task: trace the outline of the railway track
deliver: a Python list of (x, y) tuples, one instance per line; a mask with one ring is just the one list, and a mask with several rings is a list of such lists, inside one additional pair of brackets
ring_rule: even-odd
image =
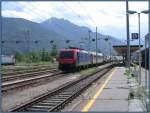
[(44, 70), (57, 69), (55, 68), (51, 68), (48, 66), (39, 66), (37, 67), (25, 68), (17, 70), (7, 70), (10, 72), (2, 72), (3, 76), (8, 76), (20, 74), (32, 72), (42, 70), (40, 71)]
[[(47, 80), (51, 79), (56, 78), (59, 76), (64, 75), (62, 72), (57, 70), (56, 72), (56, 69), (53, 73), (49, 73), (52, 71), (50, 70), (46, 72), (41, 71), (43, 72), (38, 73), (34, 72), (35, 73), (29, 73), (28, 75), (24, 74), (24, 76), (29, 76), (21, 79), (16, 80), (12, 80), (8, 81), (2, 83), (2, 92), (6, 92), (11, 90), (14, 89), (20, 88), (28, 85), (32, 85), (39, 82), (43, 80)], [(20, 77), (22, 77), (21, 75)]]
[(37, 76), (41, 74), (52, 73), (58, 71), (57, 69), (39, 69), (41, 70), (37, 69), (35, 70), (31, 70), (25, 73), (14, 74), (7, 76), (9, 75), (6, 76), (2, 76), (2, 82), (10, 81), (20, 79), (29, 78), (27, 77)]
[(88, 76), (84, 76), (72, 82), (67, 83), (64, 85), (52, 91), (47, 92), (44, 94), (34, 99), (29, 102), (28, 102), (21, 106), (15, 108), (9, 111), (12, 111), (10, 112), (23, 111), (40, 112), (44, 112), (59, 111), (64, 108), (66, 104), (67, 104), (75, 98), (80, 94), (89, 86), (94, 82), (99, 79), (110, 70), (113, 66), (114, 65), (108, 65), (110, 66), (105, 66), (99, 70), (96, 71), (92, 74), (86, 75)]

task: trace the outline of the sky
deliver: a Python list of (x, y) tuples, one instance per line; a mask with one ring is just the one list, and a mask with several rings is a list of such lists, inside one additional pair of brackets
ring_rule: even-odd
[[(124, 40), (126, 39), (126, 16), (125, 12), (126, 10), (126, 6), (125, 2), (111, 2), (93, 1), (86, 2), (80, 1), (68, 2), (64, 1), (58, 2), (59, 1), (47, 2), (33, 2), (29, 1), (31, 2), (2, 2), (2, 16), (7, 17), (12, 17), (23, 18), (35, 22), (39, 23), (44, 21), (52, 17), (61, 18), (67, 19), (68, 20), (80, 26), (84, 26), (89, 27), (94, 33), (96, 25), (98, 28), (98, 32), (106, 35), (110, 35), (119, 39)], [(133, 10), (139, 12), (144, 10), (148, 10), (148, 2), (129, 2), (129, 10)], [(144, 37), (148, 32), (148, 15), (144, 14), (141, 14), (141, 36), (143, 41)], [(134, 32), (138, 32), (138, 18), (137, 14), (135, 14), (129, 16), (130, 24), (130, 33)], [(135, 43), (139, 41), (137, 41), (132, 42)]]

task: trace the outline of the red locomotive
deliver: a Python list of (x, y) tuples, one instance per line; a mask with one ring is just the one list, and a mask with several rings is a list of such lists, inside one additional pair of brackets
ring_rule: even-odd
[[(84, 50), (76, 49), (62, 49), (60, 52), (58, 62), (59, 60), (59, 69), (63, 70), (74, 69), (85, 67), (92, 66), (90, 65), (95, 65), (96, 63), (96, 53), (92, 52), (88, 52)], [(102, 63), (104, 60), (103, 54), (102, 53), (98, 53), (98, 63)]]

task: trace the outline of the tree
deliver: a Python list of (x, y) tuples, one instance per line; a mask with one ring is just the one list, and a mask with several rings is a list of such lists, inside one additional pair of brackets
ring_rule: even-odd
[(15, 58), (17, 62), (21, 62), (25, 61), (25, 56), (22, 54), (18, 52), (16, 52), (15, 57)]
[(40, 54), (37, 52), (31, 52), (30, 55), (30, 60), (33, 62), (39, 62), (40, 60)]
[(58, 54), (58, 48), (56, 44), (53, 44), (51, 54), (51, 56), (56, 58)]

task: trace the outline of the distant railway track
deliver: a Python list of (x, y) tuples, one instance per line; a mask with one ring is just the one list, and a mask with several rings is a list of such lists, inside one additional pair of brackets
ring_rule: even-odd
[(35, 66), (37, 67), (32, 67), (17, 69), (7, 69), (8, 72), (3, 72), (5, 71), (2, 72), (3, 76), (9, 76), (18, 74), (27, 73), (40, 70), (54, 69), (56, 69), (57, 66), (52, 68), (49, 66)]
[(87, 75), (68, 83), (64, 84), (64, 85), (59, 87), (52, 91), (47, 92), (36, 98), (26, 103), (25, 104), (15, 108), (9, 111), (13, 112), (20, 111), (43, 112), (59, 111), (64, 108), (66, 104), (67, 104), (75, 98), (80, 94), (88, 87), (94, 82), (99, 79), (109, 71), (114, 66), (112, 65), (108, 65), (96, 71), (92, 74)]
[[(61, 71), (57, 70), (58, 71), (54, 70), (53, 71), (53, 72), (50, 70), (46, 71), (43, 71), (39, 73), (39, 72), (28, 73), (27, 75), (26, 74), (25, 73), (22, 77), (22, 75), (18, 76), (22, 78), (23, 79), (14, 80), (6, 81), (2, 83), (2, 92), (6, 92), (11, 90), (14, 89), (15, 89), (29, 85), (32, 85), (36, 83), (41, 81), (42, 80), (46, 80), (55, 78), (59, 76), (59, 75), (63, 75), (63, 73)], [(12, 79), (14, 79), (13, 76)], [(25, 76), (27, 76), (29, 76), (27, 77)]]
[(52, 73), (53, 72), (58, 71), (56, 68), (52, 69), (46, 68), (48, 69), (39, 69), (26, 71), (25, 73), (13, 73), (9, 75), (5, 76), (2, 76), (2, 82), (10, 81), (13, 80), (26, 78), (34, 76), (38, 76), (40, 74)]

